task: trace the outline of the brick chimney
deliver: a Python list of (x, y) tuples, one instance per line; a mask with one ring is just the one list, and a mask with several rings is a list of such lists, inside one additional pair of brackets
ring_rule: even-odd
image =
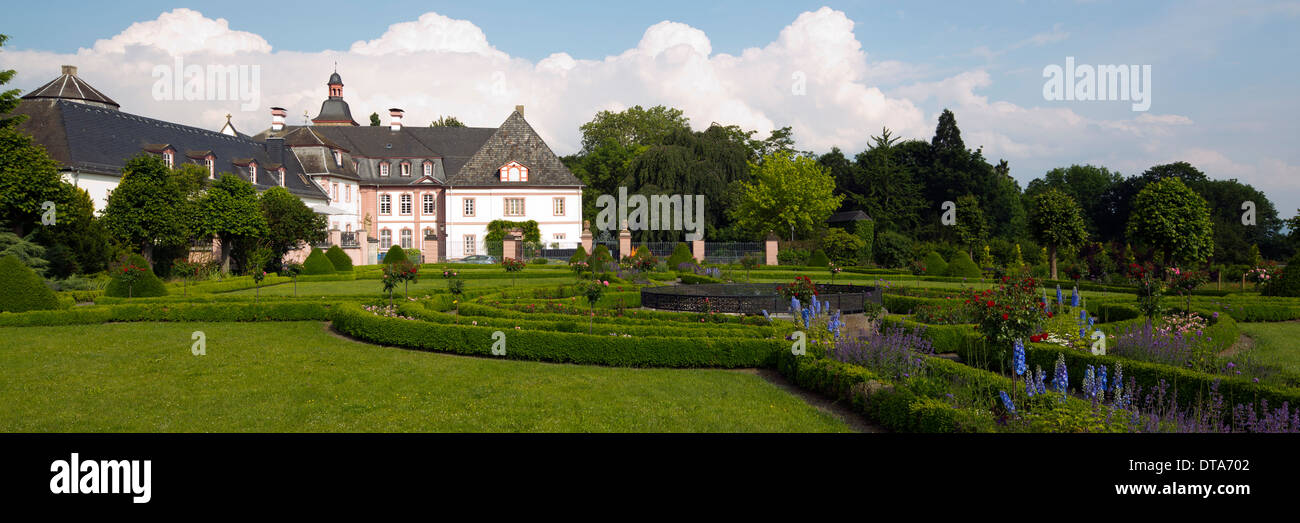
[(271, 112), (272, 120), (271, 131), (280, 131), (284, 129), (285, 118), (287, 113), (285, 109), (280, 107), (272, 107)]
[(402, 119), (405, 111), (399, 108), (390, 108), (391, 121), (390, 128), (391, 131), (400, 131), (402, 126)]
[(524, 115), (524, 105), (516, 105), (515, 107), (515, 111), (519, 113), (522, 118)]
[(72, 65), (61, 65), (61, 71), (63, 75), (77, 76), (77, 67)]

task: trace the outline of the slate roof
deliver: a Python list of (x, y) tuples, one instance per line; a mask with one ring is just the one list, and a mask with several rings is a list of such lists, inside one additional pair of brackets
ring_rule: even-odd
[(63, 74), (44, 85), (23, 96), (22, 99), (30, 100), (47, 99), (58, 99), (79, 100), (108, 106), (119, 109), (120, 105), (75, 75), (75, 69), (65, 65)]
[(827, 219), (827, 223), (837, 223), (858, 221), (871, 219), (866, 213), (860, 210), (854, 210), (850, 211), (845, 211), (834, 213)]
[(176, 162), (206, 165), (201, 157), (195, 158), (193, 153), (210, 152), (215, 156), (215, 168), (218, 174), (225, 172), (235, 173), (248, 181), (250, 174), (247, 163), (254, 159), (260, 167), (256, 187), (261, 190), (279, 185), (266, 170), (283, 163), (286, 169), (285, 187), (292, 193), (301, 197), (324, 199), (328, 196), (313, 182), (304, 176), (301, 164), (290, 155), (284, 154), (282, 158), (272, 158), (266, 143), (243, 137), (237, 137), (62, 99), (24, 99), (13, 112), (30, 116), (18, 128), (23, 132), (29, 134), (66, 168), (91, 173), (120, 176), (121, 168), (128, 159), (161, 145), (171, 146), (177, 153)]
[[(448, 183), (452, 185), (473, 186), (582, 186), (581, 182), (563, 164), (518, 111), (513, 111), (506, 120), (465, 164), (455, 171), (449, 170)], [(528, 182), (500, 182), (499, 167), (515, 160), (528, 168)]]

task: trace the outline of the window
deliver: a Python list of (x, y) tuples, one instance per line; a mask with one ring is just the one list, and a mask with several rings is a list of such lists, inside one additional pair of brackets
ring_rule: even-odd
[(404, 162), (400, 164), (400, 168), (401, 176), (409, 177), (411, 174), (411, 168), (410, 163)]
[(524, 198), (504, 198), (504, 211), (506, 216), (524, 216)]
[(281, 187), (284, 187), (286, 182), (285, 177), (286, 170), (282, 167), (278, 169), (278, 182)]
[(476, 254), (476, 239), (475, 235), (464, 235), (464, 254), (467, 256)]
[(346, 202), (351, 202), (351, 186), (349, 185), (345, 185), (345, 190)]
[(467, 217), (471, 217), (475, 216), (475, 200), (472, 198), (465, 198), (463, 201), (463, 215)]
[(387, 229), (380, 230), (380, 244), (381, 248), (386, 249), (390, 248), (392, 245), (392, 235), (391, 231)]
[(332, 186), (332, 199), (334, 200), (338, 200), (339, 188), (339, 187), (338, 183), (333, 183)]
[(565, 216), (565, 199), (561, 197), (553, 198), (553, 214), (556, 216)]
[(403, 229), (400, 234), (401, 242), (401, 247), (404, 249), (408, 249), (412, 248), (412, 231), (409, 229)]
[(433, 228), (427, 226), (424, 230), (424, 240), (432, 240), (436, 239)]
[(379, 212), (383, 215), (391, 215), (391, 195), (385, 194), (380, 196), (380, 207)]
[(432, 176), (433, 166), (432, 162), (427, 161), (423, 163), (423, 176)]
[(566, 234), (564, 233), (556, 233), (554, 234), (553, 235), (553, 240), (565, 240), (566, 238)]
[(380, 168), (380, 176), (389, 176), (389, 164), (385, 162), (381, 162), (379, 166)]
[(354, 172), (358, 170), (359, 168), (359, 161), (357, 160), (353, 160), (353, 168)]
[(516, 162), (513, 161), (500, 168), (500, 181), (505, 182), (527, 182), (528, 168)]
[(161, 154), (166, 165), (169, 169), (174, 167), (174, 154), (170, 151), (165, 151)]
[(210, 177), (215, 178), (215, 160), (211, 157), (204, 159), (210, 175)]
[(409, 194), (402, 194), (400, 197), (400, 214), (404, 215), (408, 215), (412, 214), (412, 196)]
[(336, 165), (342, 167), (342, 156), (341, 152), (337, 150), (333, 150), (333, 154)]
[(423, 214), (427, 215), (431, 215), (435, 213), (435, 198), (433, 194), (427, 194), (427, 193), (422, 196), (422, 210)]
[(258, 171), (256, 163), (250, 163), (251, 183), (256, 184), (257, 182), (257, 171)]

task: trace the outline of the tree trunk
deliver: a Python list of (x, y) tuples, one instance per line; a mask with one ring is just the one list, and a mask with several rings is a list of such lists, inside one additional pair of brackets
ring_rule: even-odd
[(1050, 276), (1052, 280), (1058, 279), (1057, 264), (1057, 246), (1053, 245), (1049, 247)]
[(221, 235), (220, 239), (221, 263), (221, 270), (223, 274), (229, 274), (231, 243), (229, 238)]
[(153, 256), (154, 246), (149, 242), (144, 242), (141, 246), (141, 256), (145, 259), (146, 263), (152, 267), (153, 263)]

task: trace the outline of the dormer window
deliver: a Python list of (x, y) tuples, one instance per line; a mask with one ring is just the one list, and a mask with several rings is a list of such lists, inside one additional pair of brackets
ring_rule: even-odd
[(333, 150), (333, 153), (335, 164), (340, 167), (342, 166), (342, 156), (341, 152), (337, 150)]
[(353, 160), (353, 166), (354, 172), (358, 170), (359, 168), (359, 161), (357, 160)]
[(251, 182), (255, 185), (257, 184), (257, 178), (258, 172), (257, 165), (255, 162), (249, 164), (250, 172)]
[(385, 176), (383, 177), (389, 176), (389, 164), (386, 162), (382, 162), (379, 164), (380, 170), (380, 176)]
[(174, 153), (169, 150), (164, 150), (162, 153), (162, 157), (165, 164), (169, 169), (174, 168)]
[(432, 176), (433, 166), (432, 162), (427, 161), (423, 163), (423, 176)]
[(408, 177), (411, 175), (411, 166), (409, 162), (404, 162), (400, 164), (400, 168), (401, 176)]
[(209, 156), (205, 158), (205, 163), (207, 168), (209, 172), (210, 178), (215, 178), (215, 162), (213, 156)]
[(283, 187), (285, 186), (285, 176), (286, 170), (282, 167), (278, 169), (278, 176), (279, 180), (278, 181), (280, 186)]
[(500, 181), (505, 182), (526, 182), (528, 179), (528, 168), (516, 162), (513, 161), (500, 168)]

